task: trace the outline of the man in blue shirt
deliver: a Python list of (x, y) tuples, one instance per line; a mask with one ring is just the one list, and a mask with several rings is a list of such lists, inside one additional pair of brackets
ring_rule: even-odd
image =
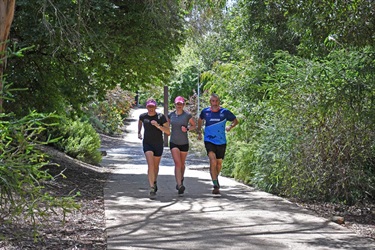
[[(201, 140), (202, 138), (201, 129), (204, 121), (205, 123), (204, 136), (204, 140), (205, 146), (210, 163), (210, 172), (214, 187), (212, 193), (215, 194), (220, 194), (220, 186), (218, 181), (218, 177), (221, 171), (222, 166), (222, 162), (224, 158), (226, 149), (226, 132), (228, 132), (238, 124), (238, 121), (236, 117), (232, 112), (227, 109), (220, 107), (220, 100), (217, 94), (211, 94), (210, 101), (210, 107), (204, 108), (201, 112), (198, 121), (198, 139)], [(231, 125), (226, 126), (227, 121), (231, 121)]]

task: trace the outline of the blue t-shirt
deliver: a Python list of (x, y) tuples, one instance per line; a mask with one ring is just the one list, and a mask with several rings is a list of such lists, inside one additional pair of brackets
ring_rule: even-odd
[(226, 133), (225, 129), (227, 121), (232, 121), (237, 118), (234, 114), (227, 109), (221, 107), (217, 112), (213, 112), (210, 107), (206, 107), (208, 108), (203, 109), (200, 115), (201, 119), (205, 120), (204, 141), (212, 143), (216, 145), (221, 145), (226, 144)]

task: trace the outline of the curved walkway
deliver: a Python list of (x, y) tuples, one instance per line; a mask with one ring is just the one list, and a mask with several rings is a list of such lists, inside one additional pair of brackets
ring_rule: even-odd
[[(113, 168), (105, 189), (105, 209), (107, 233), (107, 249), (244, 249), (273, 249), (277, 250), (284, 249), (375, 249), (375, 243), (372, 239), (359, 237), (352, 232), (338, 225), (316, 216), (308, 211), (298, 207), (284, 199), (259, 191), (228, 178), (220, 177), (222, 195), (218, 198), (211, 195), (212, 185), (208, 170), (208, 160), (198, 162), (191, 153), (188, 157), (184, 183), (186, 187), (185, 196), (179, 197), (175, 188), (174, 167), (169, 150), (165, 148), (161, 163), (158, 181), (159, 190), (156, 200), (150, 200), (148, 196), (147, 165), (142, 150), (141, 142), (137, 137), (137, 123), (139, 114), (146, 109), (133, 109), (127, 127), (127, 134), (122, 144), (115, 148), (107, 149), (107, 156), (103, 158), (102, 165)], [(200, 167), (206, 171), (195, 170)]]

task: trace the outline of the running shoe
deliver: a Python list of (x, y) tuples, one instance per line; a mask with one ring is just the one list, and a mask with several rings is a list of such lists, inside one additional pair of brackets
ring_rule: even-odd
[[(176, 184), (176, 190), (179, 190), (179, 186), (180, 185)], [(181, 186), (183, 186), (183, 184), (184, 178), (182, 178), (181, 182)]]
[(220, 187), (218, 186), (214, 186), (212, 192), (212, 194), (220, 194), (220, 189), (219, 191)]
[(157, 192), (158, 191), (157, 182), (156, 180), (154, 183), (155, 192)]
[(151, 187), (149, 195), (151, 196), (149, 197), (155, 197), (156, 195), (156, 188), (155, 187)]
[(183, 194), (185, 190), (185, 187), (182, 185), (181, 184), (178, 188), (178, 194)]

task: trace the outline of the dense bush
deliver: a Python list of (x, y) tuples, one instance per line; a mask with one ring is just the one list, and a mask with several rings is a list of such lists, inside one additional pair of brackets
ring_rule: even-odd
[(117, 135), (121, 133), (121, 128), (123, 124), (123, 120), (121, 116), (116, 107), (112, 106), (106, 101), (95, 103), (90, 104), (90, 112), (89, 121), (97, 132), (112, 135)]
[(35, 225), (37, 218), (48, 217), (48, 212), (60, 207), (63, 208), (63, 213), (69, 212), (71, 208), (76, 207), (72, 197), (64, 197), (56, 198), (44, 192), (43, 183), (47, 181), (53, 181), (54, 177), (50, 175), (45, 166), (50, 164), (48, 156), (38, 149), (39, 146), (57, 141), (54, 139), (48, 138), (44, 141), (39, 140), (46, 130), (55, 125), (48, 122), (49, 120), (57, 118), (53, 115), (44, 115), (33, 112), (21, 119), (16, 119), (12, 114), (0, 114), (0, 214), (0, 224), (10, 222), (19, 216), (23, 216), (31, 220)]
[(64, 121), (61, 120), (57, 129), (52, 133), (57, 136), (61, 136), (61, 140), (56, 143), (57, 148), (64, 152), (68, 155), (72, 157), (87, 163), (92, 164), (98, 164), (101, 160), (101, 154), (99, 150), (100, 146), (100, 137), (90, 123), (87, 122), (75, 121), (68, 119)]
[(105, 100), (96, 102), (91, 104), (88, 108), (86, 113), (89, 117), (89, 121), (98, 132), (110, 135), (117, 135), (121, 134), (121, 127), (123, 126), (123, 122), (124, 118), (126, 118), (134, 104), (134, 94), (128, 91), (125, 91), (118, 86), (115, 88), (107, 92)]
[(374, 149), (375, 135), (375, 104), (374, 51), (367, 48), (360, 50), (339, 50), (331, 52), (327, 57), (312, 60), (290, 55), (285, 52), (278, 52), (266, 68), (249, 63), (245, 68), (240, 65), (219, 65), (210, 73), (206, 73), (208, 92), (215, 92), (222, 96), (223, 105), (231, 108), (238, 116), (241, 122), (239, 126), (228, 134), (228, 148), (223, 173), (244, 181), (267, 191), (291, 197), (306, 199), (337, 201), (347, 203), (354, 203), (362, 200), (375, 198), (375, 153)]
[(375, 166), (373, 146), (375, 139), (375, 110), (373, 96), (375, 90), (373, 57), (374, 53), (367, 50), (350, 52), (342, 50), (333, 52), (324, 60), (306, 60), (283, 53), (277, 55), (274, 70), (267, 80), (267, 98), (259, 108), (259, 123), (251, 142), (257, 145), (256, 150), (249, 154), (258, 156), (255, 161), (258, 165), (253, 176), (262, 176), (262, 178), (253, 178), (251, 183), (285, 195), (308, 199), (332, 200), (350, 203), (363, 199), (375, 197)]

